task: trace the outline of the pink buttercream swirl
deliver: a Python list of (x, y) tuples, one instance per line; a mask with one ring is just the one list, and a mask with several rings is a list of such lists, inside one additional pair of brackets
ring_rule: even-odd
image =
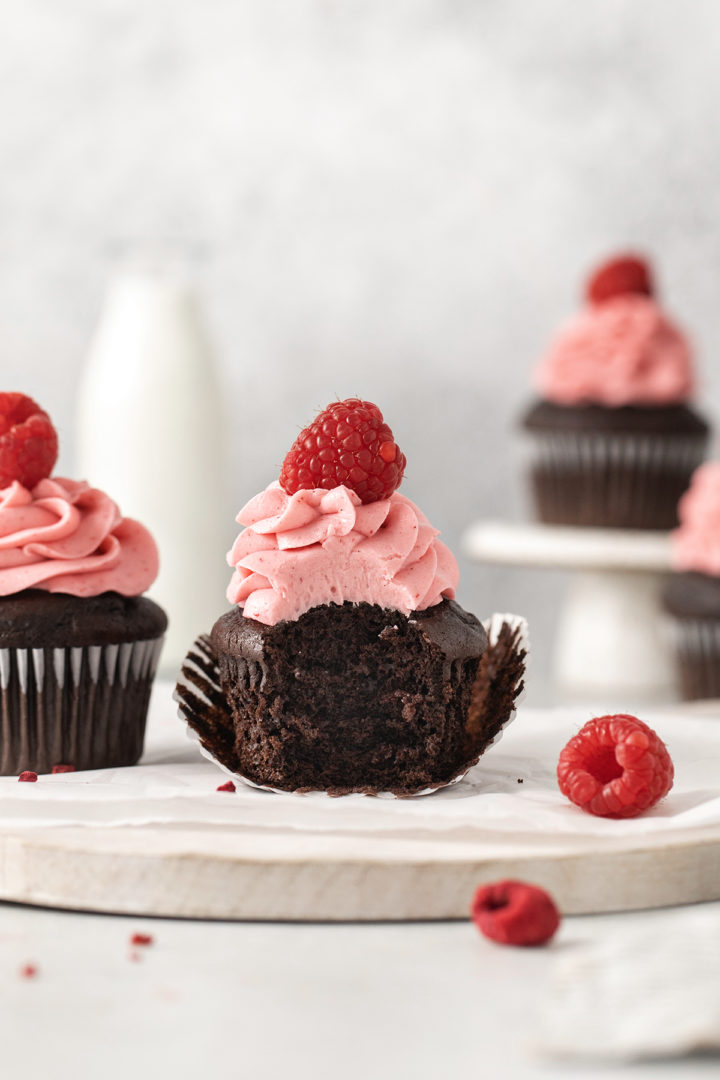
[(331, 603), (366, 602), (406, 613), (431, 607), (446, 597), (454, 598), (459, 575), (456, 561), (421, 511), (408, 499), (396, 492), (390, 498), (363, 505), (356, 493), (342, 485), (330, 490), (319, 489), (301, 490), (290, 497), (276, 481), (242, 508), (236, 520), (247, 527), (238, 535), (227, 561), (235, 570), (226, 596), (231, 603), (243, 605), (243, 615), (268, 625), (297, 618), (312, 607)]
[(720, 462), (709, 462), (698, 467), (693, 475), (690, 487), (678, 504), (679, 527), (671, 534), (673, 568), (678, 571), (693, 571), (720, 577)]
[(104, 493), (84, 483), (55, 477), (42, 480), (30, 491), (17, 481), (0, 492), (0, 597), (33, 588), (85, 597), (112, 591), (128, 596), (140, 595), (153, 583), (158, 571), (158, 552), (153, 538), (144, 526), (121, 515), (117, 505)]
[(692, 396), (694, 385), (691, 352), (687, 338), (664, 314), (651, 297), (629, 293), (598, 304), (591, 304), (561, 329), (537, 369), (536, 386), (544, 398), (561, 405), (596, 404), (612, 407), (628, 405), (657, 406), (681, 402)]

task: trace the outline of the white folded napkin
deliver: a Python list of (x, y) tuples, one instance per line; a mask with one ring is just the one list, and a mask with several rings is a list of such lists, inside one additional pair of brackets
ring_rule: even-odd
[(557, 1057), (630, 1059), (678, 1056), (698, 1051), (720, 1051), (720, 905), (714, 904), (665, 913), (663, 920), (653, 919), (648, 927), (639, 928), (636, 918), (612, 938), (578, 946), (557, 959), (551, 974), (549, 990), (543, 1004), (536, 1048), (541, 1054)]

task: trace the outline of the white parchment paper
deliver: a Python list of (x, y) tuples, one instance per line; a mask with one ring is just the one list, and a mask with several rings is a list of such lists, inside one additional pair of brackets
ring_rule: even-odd
[(502, 738), (460, 782), (422, 799), (380, 800), (354, 795), (333, 799), (321, 794), (277, 794), (238, 785), (235, 794), (215, 791), (228, 777), (187, 739), (185, 725), (178, 720), (170, 683), (157, 683), (153, 696), (145, 756), (138, 767), (42, 776), (37, 783), (19, 783), (15, 777), (0, 777), (0, 828), (7, 830), (60, 826), (108, 826), (156, 824), (203, 824), (339, 832), (468, 830), (549, 838), (557, 835), (606, 838), (670, 834), (679, 830), (720, 824), (720, 707), (700, 713), (692, 707), (641, 713), (667, 743), (676, 765), (676, 784), (667, 799), (647, 815), (624, 822), (591, 817), (569, 804), (556, 788), (555, 765), (562, 746), (591, 715), (587, 709), (542, 711), (522, 706)]

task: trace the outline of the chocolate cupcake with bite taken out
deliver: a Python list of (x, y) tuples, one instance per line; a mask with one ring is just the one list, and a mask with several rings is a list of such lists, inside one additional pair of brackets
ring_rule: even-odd
[(685, 335), (659, 306), (648, 263), (635, 256), (621, 256), (600, 267), (589, 280), (584, 309), (559, 331), (536, 372), (536, 384), (541, 396), (524, 415), (523, 425), (535, 445), (531, 477), (537, 515), (544, 523), (634, 529), (671, 529), (677, 524), (676, 508), (693, 472), (704, 456), (709, 432), (707, 423), (690, 405), (695, 383), (690, 345)]
[(352, 398), (328, 406), (298, 438), (284, 461), (280, 477), (241, 509), (238, 520), (244, 527), (227, 559), (235, 570), (227, 594), (233, 608), (218, 619), (209, 636), (200, 637), (188, 656), (177, 690), (181, 715), (198, 735), (206, 751), (232, 774), (255, 785), (282, 791), (411, 795), (433, 790), (461, 777), (499, 733), (512, 714), (525, 666), (521, 619), (499, 619), (488, 629), (456, 603), (457, 563), (420, 509), (398, 492), (406, 461), (376, 405)]
[(18, 393), (0, 393), (0, 774), (45, 773), (62, 764), (78, 770), (135, 764), (141, 755), (150, 690), (167, 622), (163, 609), (142, 595), (157, 575), (159, 553), (145, 526), (124, 517), (109, 496), (84, 482), (49, 476), (57, 458), (57, 436), (47, 415), (32, 399)]

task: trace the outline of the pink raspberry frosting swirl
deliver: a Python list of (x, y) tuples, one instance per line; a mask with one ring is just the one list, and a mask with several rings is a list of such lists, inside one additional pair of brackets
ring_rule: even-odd
[(128, 596), (140, 595), (151, 585), (157, 575), (159, 562), (157, 547), (148, 530), (138, 522), (122, 517), (118, 507), (105, 493), (82, 482), (54, 477), (42, 480), (30, 491), (17, 481), (0, 492), (0, 596), (6, 596), (33, 588), (85, 597), (112, 591)]
[(342, 485), (331, 490), (317, 489), (300, 490), (290, 497), (276, 481), (244, 506), (236, 520), (245, 526), (228, 555), (228, 563), (235, 568), (226, 596), (230, 603), (242, 605), (244, 615), (267, 625), (297, 618), (312, 607), (332, 603), (367, 602), (407, 614), (433, 606), (445, 597), (454, 598), (459, 575), (456, 561), (421, 511), (408, 499), (396, 492), (390, 498), (363, 505), (356, 493)]
[(678, 504), (679, 527), (671, 534), (673, 568), (677, 571), (693, 571), (720, 577), (720, 462), (709, 462), (700, 466), (693, 475), (690, 487)]
[(693, 394), (694, 381), (690, 346), (685, 336), (664, 314), (652, 298), (636, 294), (625, 294), (598, 304), (590, 304), (560, 331), (537, 369), (535, 383), (544, 399), (563, 405), (598, 404), (610, 407), (629, 405), (644, 406), (659, 406), (683, 402)]

